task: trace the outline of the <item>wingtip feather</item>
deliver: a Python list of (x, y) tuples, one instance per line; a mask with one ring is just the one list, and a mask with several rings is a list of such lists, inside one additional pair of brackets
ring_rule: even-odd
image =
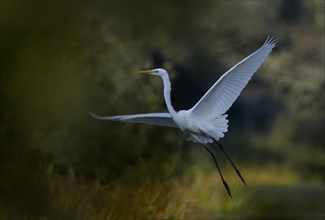
[(274, 36), (268, 35), (267, 39), (265, 40), (264, 45), (269, 45), (275, 47), (278, 41)]

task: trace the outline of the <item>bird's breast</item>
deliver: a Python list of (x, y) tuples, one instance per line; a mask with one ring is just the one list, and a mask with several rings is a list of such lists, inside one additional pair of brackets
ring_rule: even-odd
[(191, 133), (200, 134), (202, 133), (201, 126), (202, 128), (202, 120), (201, 120), (190, 112), (188, 111), (182, 111), (178, 112), (178, 118), (176, 121), (178, 124), (181, 130), (184, 131)]

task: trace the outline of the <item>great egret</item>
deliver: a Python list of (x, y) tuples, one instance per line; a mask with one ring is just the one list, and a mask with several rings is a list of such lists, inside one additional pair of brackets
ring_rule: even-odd
[(226, 112), (237, 98), (252, 76), (257, 70), (268, 55), (276, 45), (277, 40), (272, 37), (268, 37), (263, 45), (253, 53), (238, 63), (221, 76), (220, 78), (207, 92), (191, 109), (187, 110), (176, 111), (171, 104), (170, 94), (171, 90), (171, 85), (167, 71), (161, 68), (150, 70), (139, 71), (140, 73), (158, 76), (162, 79), (164, 88), (164, 97), (169, 113), (156, 113), (110, 116), (101, 117), (91, 113), (89, 114), (98, 119), (136, 123), (140, 123), (157, 125), (178, 128), (189, 134), (189, 140), (195, 143), (200, 143), (211, 155), (217, 168), (222, 181), (230, 197), (231, 195), (229, 187), (222, 174), (215, 157), (207, 146), (215, 141), (227, 157), (239, 177), (246, 186), (246, 182), (218, 140), (224, 136), (228, 129), (228, 121)]

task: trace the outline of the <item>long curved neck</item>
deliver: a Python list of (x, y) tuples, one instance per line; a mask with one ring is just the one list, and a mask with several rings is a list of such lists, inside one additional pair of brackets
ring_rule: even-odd
[(170, 92), (171, 94), (171, 85), (168, 75), (165, 75), (161, 76), (161, 77), (163, 81), (164, 89), (164, 97), (166, 105), (172, 117), (175, 118), (177, 114), (177, 113), (173, 107), (171, 103)]

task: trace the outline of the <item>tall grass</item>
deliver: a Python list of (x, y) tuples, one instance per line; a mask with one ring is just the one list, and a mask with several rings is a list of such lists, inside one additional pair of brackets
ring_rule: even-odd
[(207, 169), (192, 168), (177, 178), (163, 179), (151, 177), (141, 173), (123, 176), (113, 182), (105, 183), (100, 178), (90, 181), (86, 181), (76, 177), (72, 169), (66, 177), (54, 175), (49, 176), (48, 182), (51, 193), (49, 201), (53, 211), (39, 217), (42, 219), (122, 219), (209, 219), (213, 218), (238, 219), (282, 217), (295, 217), (299, 219), (302, 214), (309, 217), (324, 217), (323, 206), (325, 193), (321, 183), (308, 183), (292, 170), (286, 167), (271, 164), (263, 167), (241, 167), (241, 171), (245, 176), (249, 186), (244, 186), (235, 175), (231, 167), (225, 167), (224, 173), (232, 190), (233, 198), (228, 197), (215, 169)]

